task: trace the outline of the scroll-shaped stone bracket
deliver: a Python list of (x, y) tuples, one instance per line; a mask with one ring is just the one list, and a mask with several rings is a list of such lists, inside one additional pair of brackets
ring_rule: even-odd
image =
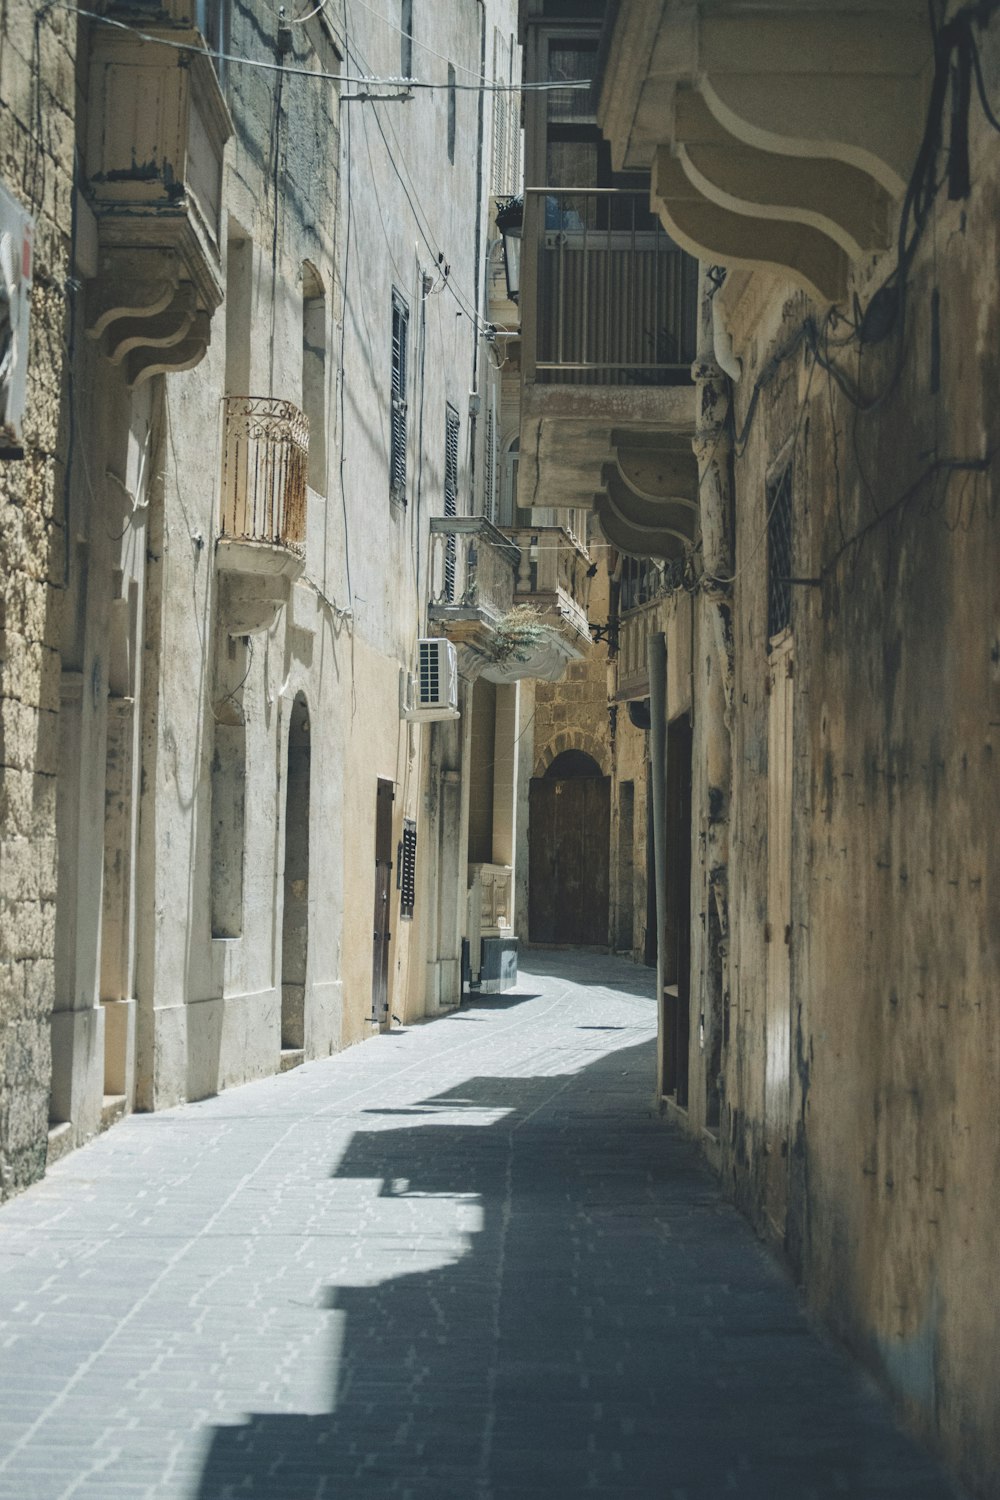
[(105, 336), (104, 351), (111, 364), (118, 364), (133, 350), (148, 347), (152, 349), (165, 348), (180, 343), (188, 334), (198, 314), (196, 291), (190, 283), (179, 286), (169, 304), (160, 312), (151, 316), (116, 319), (110, 326)]
[(844, 297), (851, 262), (843, 249), (818, 229), (798, 222), (788, 223), (733, 212), (704, 197), (690, 180), (669, 147), (661, 146), (655, 156), (651, 181), (651, 205), (670, 235), (684, 248), (703, 261), (719, 261), (728, 266), (781, 268), (802, 286), (821, 306), (831, 305)]
[(721, 208), (748, 217), (803, 224), (828, 237), (853, 259), (888, 247), (892, 200), (887, 190), (868, 173), (843, 162), (815, 157), (787, 157), (746, 145), (720, 126), (697, 89), (683, 88), (677, 91), (675, 106), (675, 138), (677, 158), (694, 190)]
[(196, 313), (189, 326), (186, 337), (182, 336), (179, 341), (168, 344), (147, 344), (128, 355), (128, 383), (131, 390), (156, 374), (180, 372), (194, 368), (203, 358), (210, 342), (211, 322), (209, 315), (201, 311)]
[(102, 250), (98, 277), (87, 285), (86, 302), (86, 334), (93, 339), (100, 339), (116, 321), (155, 318), (166, 310), (176, 295), (181, 278), (179, 257), (170, 250), (122, 247)]

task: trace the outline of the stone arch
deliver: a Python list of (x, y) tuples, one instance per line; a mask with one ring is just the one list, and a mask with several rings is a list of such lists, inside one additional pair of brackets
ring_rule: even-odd
[(597, 763), (603, 776), (611, 775), (610, 752), (609, 747), (590, 732), (579, 728), (569, 728), (556, 734), (538, 756), (532, 773), (534, 777), (543, 777), (550, 766), (557, 756), (568, 750), (577, 750), (585, 752)]

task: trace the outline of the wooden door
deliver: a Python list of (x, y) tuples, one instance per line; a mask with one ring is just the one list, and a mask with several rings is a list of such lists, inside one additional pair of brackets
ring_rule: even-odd
[(608, 777), (576, 777), (564, 780), (532, 779), (530, 784), (529, 817), (529, 939), (535, 943), (606, 947), (608, 943), (609, 891), (610, 782)]
[(388, 983), (390, 930), (392, 853), (393, 782), (380, 778), (377, 786), (375, 856), (374, 930), (372, 996), (372, 1018), (381, 1024), (389, 1019)]
[(781, 644), (773, 646), (769, 665), (768, 784), (768, 862), (767, 981), (765, 1016), (765, 1068), (764, 1093), (765, 1141), (768, 1154), (767, 1209), (776, 1231), (783, 1235), (787, 1205), (789, 1120), (791, 1079), (791, 969), (792, 913), (791, 909), (793, 656), (790, 633)]

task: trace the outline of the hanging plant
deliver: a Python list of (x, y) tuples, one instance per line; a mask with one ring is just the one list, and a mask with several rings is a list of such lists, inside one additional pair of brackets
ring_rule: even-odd
[(513, 661), (522, 663), (528, 661), (533, 650), (545, 642), (546, 632), (540, 611), (529, 605), (517, 605), (506, 614), (495, 624), (490, 650), (491, 660), (500, 665)]

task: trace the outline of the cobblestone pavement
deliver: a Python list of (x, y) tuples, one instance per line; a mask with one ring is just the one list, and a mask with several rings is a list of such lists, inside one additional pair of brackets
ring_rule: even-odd
[(611, 958), (529, 953), (516, 995), (482, 999), (446, 1018), (371, 1041), (336, 1058), (159, 1115), (134, 1117), (55, 1166), (46, 1180), (0, 1210), (0, 1500), (570, 1500), (648, 1496), (663, 1500), (815, 1500), (829, 1496), (943, 1500), (952, 1490), (899, 1432), (871, 1387), (807, 1326), (785, 1278), (719, 1193), (691, 1147), (652, 1112), (654, 1014), (651, 974)]

